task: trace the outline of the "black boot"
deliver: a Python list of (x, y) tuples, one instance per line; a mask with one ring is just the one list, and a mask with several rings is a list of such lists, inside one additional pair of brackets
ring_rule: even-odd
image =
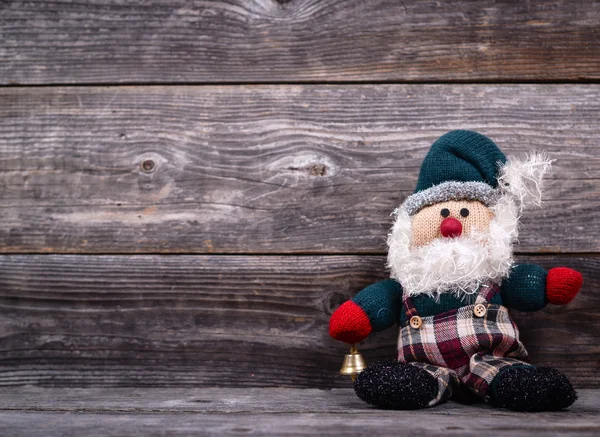
[(555, 369), (547, 367), (517, 366), (504, 369), (493, 380), (491, 386), (492, 403), (497, 406), (517, 411), (556, 411), (564, 409), (572, 405), (578, 397), (576, 393), (566, 376)]
[(354, 383), (354, 388), (358, 397), (366, 402), (382, 408), (401, 409), (405, 410), (423, 408), (438, 395), (438, 382), (431, 374), (421, 368), (393, 361), (380, 362), (370, 366), (361, 372), (357, 377)]

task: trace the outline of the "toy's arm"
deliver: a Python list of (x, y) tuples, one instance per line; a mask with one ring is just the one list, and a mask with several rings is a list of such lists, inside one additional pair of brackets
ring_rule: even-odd
[(398, 322), (402, 307), (402, 289), (399, 283), (389, 278), (371, 285), (362, 290), (352, 299), (341, 305), (331, 316), (329, 331), (332, 338), (351, 344), (361, 341), (371, 333), (381, 331)]
[(537, 311), (545, 307), (548, 302), (557, 305), (563, 305), (568, 303), (576, 296), (582, 285), (582, 275), (577, 271), (564, 267), (553, 268), (548, 271), (539, 266), (531, 264), (521, 264), (513, 267), (509, 276), (503, 283), (501, 287), (501, 295), (505, 306), (521, 311)]

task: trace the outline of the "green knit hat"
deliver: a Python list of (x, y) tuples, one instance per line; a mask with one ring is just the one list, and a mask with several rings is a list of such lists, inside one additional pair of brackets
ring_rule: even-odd
[(415, 193), (405, 200), (403, 205), (409, 214), (413, 215), (425, 206), (444, 201), (453, 200), (478, 200), (489, 206), (495, 204), (499, 198), (498, 181), (499, 170), (508, 160), (493, 141), (481, 134), (466, 130), (456, 130), (447, 133), (436, 141), (423, 161)]

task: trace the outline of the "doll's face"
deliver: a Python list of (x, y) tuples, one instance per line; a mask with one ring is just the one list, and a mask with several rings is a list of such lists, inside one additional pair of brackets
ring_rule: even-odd
[(481, 232), (485, 232), (489, 230), (490, 223), (494, 216), (492, 210), (479, 201), (446, 201), (425, 207), (412, 217), (412, 248), (426, 246), (434, 240), (444, 238), (455, 238), (461, 236), (469, 236), (475, 228)]
[(489, 281), (498, 281), (507, 276), (512, 265), (512, 246), (518, 235), (518, 225), (519, 211), (511, 197), (503, 195), (494, 206), (488, 208), (480, 201), (453, 201), (441, 202), (424, 208), (412, 216), (402, 207), (398, 209), (395, 222), (391, 232), (388, 236), (388, 266), (392, 277), (402, 284), (403, 288), (409, 295), (426, 294), (433, 296), (447, 291), (470, 294), (476, 292), (480, 284)]

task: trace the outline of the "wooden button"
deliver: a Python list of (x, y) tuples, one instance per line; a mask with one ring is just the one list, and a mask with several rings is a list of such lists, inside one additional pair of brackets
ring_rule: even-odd
[(411, 327), (415, 329), (419, 329), (421, 327), (422, 323), (422, 319), (418, 316), (413, 316), (412, 318), (411, 316), (410, 323)]
[(487, 310), (485, 305), (481, 304), (476, 304), (473, 310), (474, 315), (477, 317), (482, 317), (486, 314)]

